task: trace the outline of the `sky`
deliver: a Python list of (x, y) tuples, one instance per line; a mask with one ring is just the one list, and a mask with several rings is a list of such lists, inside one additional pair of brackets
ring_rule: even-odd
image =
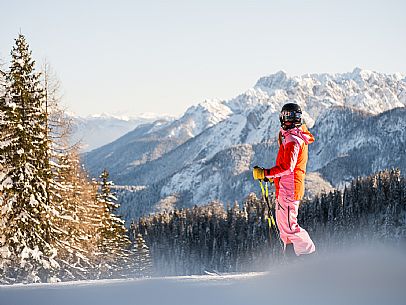
[(170, 0), (166, 1), (150, 0), (146, 1), (132, 0), (60, 0), (12, 1), (0, 0), (2, 14), (0, 20), (0, 59), (6, 66), (10, 59), (9, 53), (19, 32), (25, 34), (38, 64), (48, 62), (56, 73), (62, 85), (63, 103), (69, 111), (81, 115), (101, 113), (120, 114), (136, 114), (148, 112), (179, 116), (190, 106), (208, 99), (230, 99), (252, 87), (260, 77), (283, 70), (290, 75), (327, 72), (332, 73), (352, 71), (356, 67), (387, 73), (406, 73), (406, 0), (330, 0), (291, 0)]

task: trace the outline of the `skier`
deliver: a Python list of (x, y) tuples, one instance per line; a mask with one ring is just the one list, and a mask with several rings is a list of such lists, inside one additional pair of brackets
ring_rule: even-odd
[(278, 141), (279, 149), (275, 166), (269, 169), (265, 169), (260, 167), (254, 167), (253, 172), (254, 179), (259, 180), (263, 180), (266, 178), (275, 183), (277, 201), (276, 212), (276, 221), (280, 232), (280, 236), (284, 244), (284, 249), (286, 256), (297, 256), (310, 254), (315, 252), (315, 246), (307, 231), (299, 226), (297, 219), (299, 204), (304, 194), (304, 184), (308, 154), (308, 144), (314, 142), (314, 137), (308, 130), (305, 124), (302, 124), (302, 112), (300, 106), (294, 103), (288, 103), (283, 106), (279, 117), (281, 125)]

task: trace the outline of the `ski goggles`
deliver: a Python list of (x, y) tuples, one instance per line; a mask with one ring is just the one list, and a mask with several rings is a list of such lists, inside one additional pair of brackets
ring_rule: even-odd
[(287, 111), (285, 110), (280, 113), (279, 118), (281, 122), (297, 122), (301, 121), (302, 115), (302, 113), (293, 111)]

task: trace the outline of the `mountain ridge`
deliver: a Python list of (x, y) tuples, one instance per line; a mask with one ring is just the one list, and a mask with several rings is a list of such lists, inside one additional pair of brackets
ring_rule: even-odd
[(163, 120), (170, 121), (175, 119), (171, 116), (154, 114), (149, 113), (130, 116), (129, 115), (121, 116), (106, 114), (99, 114), (84, 116), (79, 116), (72, 113), (67, 113), (67, 120), (71, 122), (72, 128), (71, 144), (81, 143), (81, 148), (82, 152), (87, 152), (110, 143), (124, 135), (140, 125), (158, 120)]
[[(255, 189), (248, 169), (253, 165), (271, 167), (277, 151), (276, 136), (280, 127), (278, 113), (284, 103), (295, 101), (302, 107), (304, 119), (310, 128), (315, 127), (315, 133), (321, 133), (323, 128), (317, 126), (318, 122), (329, 122), (329, 110), (339, 113), (338, 109), (351, 112), (355, 108), (360, 112), (342, 115), (344, 122), (348, 115), (356, 120), (352, 124), (361, 124), (360, 121), (406, 105), (406, 82), (400, 75), (389, 75), (355, 68), (352, 72), (333, 75), (327, 74), (309, 74), (299, 77), (290, 77), (281, 71), (269, 76), (260, 78), (253, 88), (230, 100), (225, 101), (213, 100), (191, 107), (178, 120), (157, 126), (152, 134), (160, 134), (163, 138), (153, 145), (150, 138), (147, 142), (139, 142), (147, 133), (136, 139), (125, 135), (120, 141), (134, 144), (133, 148), (124, 151), (118, 148), (114, 142), (99, 149), (100, 155), (93, 152), (86, 154), (84, 160), (93, 176), (104, 160), (109, 160), (103, 165), (109, 165), (112, 170), (112, 179), (120, 184), (133, 184), (146, 187), (140, 194), (152, 206), (156, 203), (155, 199), (163, 199), (174, 195), (178, 200), (176, 204), (183, 205), (201, 204), (211, 200), (219, 199), (225, 201), (241, 200), (249, 191)], [(335, 185), (341, 184), (338, 178), (327, 175), (328, 168), (333, 166), (333, 157), (339, 161), (332, 148), (333, 155), (320, 158), (310, 150), (309, 171), (315, 171)], [(143, 163), (137, 163), (140, 157), (137, 149), (142, 145), (146, 147), (151, 144), (151, 149), (143, 152), (148, 156)], [(157, 145), (162, 145), (163, 149), (153, 157), (150, 156)], [(148, 187), (153, 185), (154, 195), (146, 195)], [(328, 141), (328, 135), (321, 135), (320, 142)], [(335, 131), (345, 134), (342, 129), (336, 128)], [(331, 133), (329, 129), (325, 125), (324, 130)], [(315, 151), (320, 146), (314, 145)], [(358, 144), (353, 140), (352, 145)]]

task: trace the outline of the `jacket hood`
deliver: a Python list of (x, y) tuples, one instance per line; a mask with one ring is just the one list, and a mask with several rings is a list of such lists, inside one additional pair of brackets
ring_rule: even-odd
[(315, 138), (314, 137), (310, 132), (305, 124), (303, 124), (299, 127), (288, 130), (285, 130), (281, 129), (282, 135), (284, 135), (284, 136), (288, 134), (294, 135), (300, 137), (306, 144), (310, 144), (314, 142)]

